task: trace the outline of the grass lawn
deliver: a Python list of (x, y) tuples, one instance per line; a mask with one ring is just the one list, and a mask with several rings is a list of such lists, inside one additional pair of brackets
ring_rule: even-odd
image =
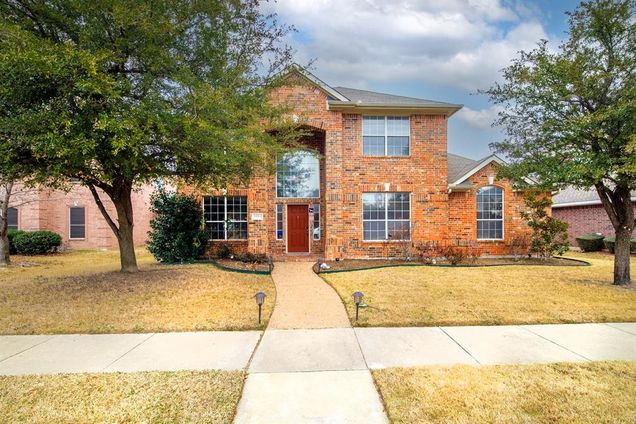
[(213, 371), (209, 372), (164, 372), (117, 374), (70, 374), (38, 376), (0, 377), (0, 422), (9, 423), (19, 422), (38, 423), (78, 423), (99, 422), (106, 423), (167, 422), (231, 423), (240, 396), (244, 379), (244, 372)]
[(517, 365), (476, 367), (464, 366), (375, 370), (373, 374), (388, 412), (389, 417), (393, 423), (561, 423), (566, 424), (636, 423), (636, 362), (595, 362), (583, 364)]
[[(358, 326), (403, 326), (470, 325), (636, 321), (636, 290), (612, 286), (613, 257), (609, 255), (573, 253), (568, 256), (588, 260), (593, 266), (526, 266), (520, 265), (493, 267), (463, 268), (441, 267), (401, 267), (329, 274), (321, 276), (334, 287), (345, 303), (351, 320), (355, 315), (352, 295), (353, 291), (362, 291), (369, 308), (361, 309)], [(636, 259), (632, 258), (632, 267), (636, 275)]]
[[(0, 334), (84, 333), (155, 332), (205, 330), (231, 330), (265, 328), (275, 302), (275, 289), (270, 276), (237, 273), (220, 270), (211, 265), (187, 265), (167, 266), (157, 264), (145, 249), (137, 251), (141, 270), (138, 274), (122, 274), (118, 272), (119, 266), (118, 251), (75, 251), (40, 257), (12, 257), (13, 263), (33, 266), (16, 266), (0, 270)], [(257, 322), (257, 309), (253, 296), (258, 290), (268, 294), (263, 313), (264, 320), (260, 328)]]

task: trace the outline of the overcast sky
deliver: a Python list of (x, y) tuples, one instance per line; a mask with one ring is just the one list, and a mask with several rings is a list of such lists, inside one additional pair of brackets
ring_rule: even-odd
[(290, 36), (289, 42), (296, 50), (295, 62), (304, 65), (315, 59), (311, 72), (330, 85), (357, 88), (462, 104), (466, 106), (449, 120), (449, 151), (474, 158), (490, 154), (488, 144), (502, 137), (500, 131), (489, 127), (496, 112), (485, 96), (476, 94), (477, 89), (486, 89), (500, 77), (499, 70), (508, 64), (518, 51), (532, 49), (540, 39), (548, 39), (555, 47), (566, 35), (567, 21), (564, 12), (575, 8), (579, 1), (572, 0), (418, 0), (279, 0), (264, 6), (267, 12), (277, 12), (281, 21), (295, 26), (298, 32)]

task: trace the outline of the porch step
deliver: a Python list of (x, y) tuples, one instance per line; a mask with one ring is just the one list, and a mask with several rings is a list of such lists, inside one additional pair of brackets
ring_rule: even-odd
[(322, 256), (317, 254), (304, 254), (296, 254), (276, 255), (272, 256), (273, 261), (288, 262), (315, 262)]

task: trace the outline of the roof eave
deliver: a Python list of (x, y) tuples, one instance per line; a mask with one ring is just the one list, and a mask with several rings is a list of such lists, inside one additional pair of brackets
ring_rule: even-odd
[(393, 110), (403, 112), (410, 112), (443, 115), (449, 117), (451, 116), (463, 107), (463, 105), (447, 104), (449, 105), (410, 105), (386, 103), (365, 103), (346, 101), (328, 101), (329, 109), (336, 111), (349, 111), (353, 110), (358, 111), (379, 112), (385, 110)]

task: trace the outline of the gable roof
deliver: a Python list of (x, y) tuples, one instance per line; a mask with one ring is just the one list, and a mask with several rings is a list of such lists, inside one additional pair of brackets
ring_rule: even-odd
[(449, 117), (463, 107), (463, 105), (389, 94), (344, 87), (331, 87), (323, 81), (318, 78), (306, 69), (294, 63), (287, 71), (288, 74), (293, 72), (299, 75), (316, 86), (328, 95), (328, 103), (330, 110), (345, 110), (349, 109), (370, 110), (398, 110), (407, 111), (414, 110), (437, 114), (443, 114)]
[(448, 154), (448, 177), (449, 187), (456, 188), (468, 188), (472, 185), (466, 180), (471, 176), (489, 164), (494, 162), (505, 166), (505, 161), (493, 154), (478, 160), (474, 160), (461, 156), (449, 153)]
[[(600, 205), (601, 202), (597, 192), (593, 189), (576, 189), (572, 187), (567, 187), (567, 188), (560, 190), (557, 194), (553, 196), (553, 208), (559, 208), (580, 206), (593, 205)], [(631, 192), (631, 199), (636, 202), (636, 191)]]

